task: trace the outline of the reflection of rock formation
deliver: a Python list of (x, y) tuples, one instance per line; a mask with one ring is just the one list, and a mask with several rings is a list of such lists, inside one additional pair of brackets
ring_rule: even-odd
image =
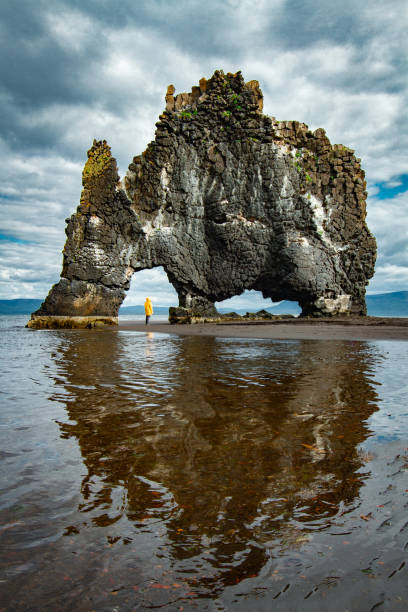
[(88, 320), (71, 317), (102, 316), (113, 323), (133, 272), (162, 265), (179, 296), (179, 305), (201, 315), (215, 315), (214, 303), (250, 289), (261, 290), (266, 298), (298, 300), (304, 314), (365, 313), (365, 287), (374, 270), (376, 244), (365, 223), (366, 185), (360, 163), (351, 150), (341, 145), (332, 146), (321, 128), (312, 133), (305, 124), (292, 121), (281, 122), (262, 114), (262, 94), (256, 81), (245, 83), (240, 73), (225, 75), (218, 70), (208, 82), (204, 79), (188, 94), (173, 96), (174, 88), (168, 90), (166, 109), (157, 124), (155, 140), (131, 163), (122, 190), (116, 166), (106, 142), (93, 142), (83, 174), (83, 189), (80, 205), (68, 221), (61, 280), (52, 289), (30, 326), (86, 325)]
[[(90, 512), (95, 525), (108, 526), (126, 514), (132, 526), (149, 528), (150, 522), (163, 521), (169, 542), (167, 549), (175, 565), (189, 558), (192, 564), (207, 560), (207, 570), (224, 584), (258, 573), (270, 548), (301, 544), (315, 520), (323, 524), (338, 513), (340, 505), (350, 503), (358, 493), (361, 482), (356, 470), (362, 466), (357, 447), (368, 436), (365, 421), (375, 408), (375, 391), (366, 375), (372, 357), (367, 344), (338, 342), (285, 343), (234, 341), (211, 338), (168, 338), (164, 341), (137, 335), (136, 345), (128, 337), (106, 332), (90, 337), (72, 335), (58, 362), (68, 396), (67, 408), (72, 424), (61, 424), (63, 435), (77, 437), (88, 473), (83, 482), (81, 511)], [(133, 527), (121, 537), (130, 538)], [(117, 492), (123, 501), (116, 507)]]

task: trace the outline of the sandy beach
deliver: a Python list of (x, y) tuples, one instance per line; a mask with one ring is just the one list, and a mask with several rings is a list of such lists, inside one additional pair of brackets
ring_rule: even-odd
[(169, 334), (196, 336), (213, 336), (231, 338), (254, 338), (284, 340), (364, 340), (408, 340), (408, 318), (385, 318), (367, 317), (360, 319), (321, 319), (317, 320), (285, 319), (270, 321), (258, 321), (192, 324), (170, 324), (166, 322), (151, 322), (147, 327), (144, 323), (128, 321), (119, 321), (119, 331), (151, 332)]

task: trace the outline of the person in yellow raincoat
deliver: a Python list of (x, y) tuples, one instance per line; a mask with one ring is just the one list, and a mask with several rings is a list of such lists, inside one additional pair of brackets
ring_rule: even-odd
[(147, 326), (149, 323), (150, 317), (153, 313), (153, 308), (152, 303), (149, 297), (147, 297), (145, 302), (144, 304), (146, 319), (145, 323), (146, 323)]

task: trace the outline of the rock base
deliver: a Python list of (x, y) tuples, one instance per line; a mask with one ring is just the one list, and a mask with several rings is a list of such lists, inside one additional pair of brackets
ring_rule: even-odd
[(118, 317), (102, 316), (73, 316), (51, 315), (32, 315), (26, 326), (27, 328), (38, 329), (80, 329), (103, 328), (118, 325)]
[(186, 324), (209, 323), (239, 322), (252, 321), (263, 321), (285, 319), (296, 318), (290, 314), (272, 314), (265, 310), (262, 310), (255, 313), (250, 313), (248, 312), (242, 316), (237, 313), (233, 312), (223, 314), (217, 313), (213, 316), (204, 317), (198, 313), (186, 308), (180, 307), (171, 307), (169, 310), (169, 322), (172, 324)]
[(169, 322), (172, 324), (185, 324), (202, 323), (208, 320), (214, 321), (213, 317), (204, 318), (201, 314), (196, 312), (191, 309), (186, 308), (182, 307), (169, 307)]

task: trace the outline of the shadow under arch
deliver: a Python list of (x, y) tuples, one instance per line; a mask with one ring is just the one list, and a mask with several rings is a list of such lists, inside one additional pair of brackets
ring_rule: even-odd
[[(374, 346), (367, 343), (300, 341), (279, 342), (134, 334), (103, 331), (91, 336), (81, 333), (71, 336), (56, 358), (67, 400), (66, 405), (70, 423), (60, 423), (61, 435), (77, 439), (87, 471), (82, 483), (80, 513), (85, 513), (94, 527), (110, 528), (125, 516), (118, 538), (131, 539), (137, 531), (162, 528), (164, 553), (176, 579), (185, 576), (187, 563), (196, 588), (213, 593), (259, 573), (283, 549), (296, 549), (306, 545), (310, 533), (324, 528), (356, 499), (365, 476), (359, 472), (364, 463), (358, 447), (370, 434), (366, 419), (378, 408), (376, 390), (370, 375), (376, 356)], [(119, 508), (114, 504), (114, 494), (120, 489), (124, 501)]]

